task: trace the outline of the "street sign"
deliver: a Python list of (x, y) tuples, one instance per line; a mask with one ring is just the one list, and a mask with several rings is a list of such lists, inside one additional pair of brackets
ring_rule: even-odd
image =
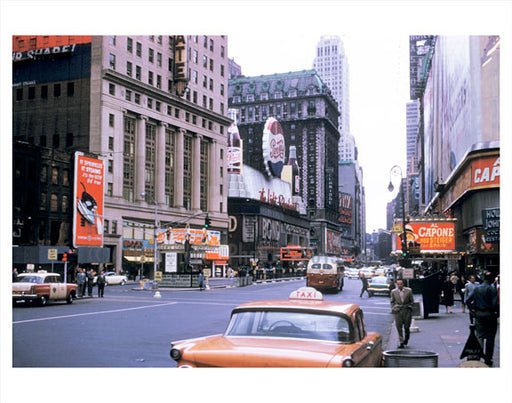
[(154, 275), (154, 280), (157, 281), (162, 281), (162, 272), (158, 271), (156, 271)]
[(403, 228), (402, 224), (394, 224), (392, 228), (391, 232), (399, 234), (403, 232)]
[(402, 279), (413, 279), (414, 277), (414, 269), (403, 269)]
[(48, 249), (48, 260), (58, 260), (58, 250), (56, 249)]

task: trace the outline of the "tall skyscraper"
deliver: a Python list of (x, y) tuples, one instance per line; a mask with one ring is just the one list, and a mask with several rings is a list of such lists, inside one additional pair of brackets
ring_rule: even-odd
[[(419, 100), (415, 100), (411, 101), (406, 104), (406, 144), (407, 166), (407, 174), (409, 175), (411, 172), (411, 159), (416, 159), (416, 138), (418, 133), (419, 119), (420, 115), (419, 106)], [(415, 166), (415, 162), (412, 162), (413, 166)]]
[(322, 36), (317, 45), (317, 49), (316, 56), (313, 63), (313, 67), (331, 91), (334, 98), (338, 104), (338, 109), (340, 114), (338, 122), (338, 130), (340, 134), (339, 149), (339, 159), (345, 161), (354, 159), (355, 142), (353, 137), (350, 133), (350, 129), (349, 84), (349, 68), (343, 43), (339, 36)]

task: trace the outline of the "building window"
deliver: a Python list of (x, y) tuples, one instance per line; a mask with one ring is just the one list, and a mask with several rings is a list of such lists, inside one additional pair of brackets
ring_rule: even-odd
[(111, 235), (112, 234), (117, 234), (117, 220), (114, 220), (112, 223)]
[(134, 99), (134, 100), (136, 104), (140, 104), (140, 94), (136, 93), (135, 92)]
[(209, 80), (209, 88), (212, 92), (213, 90), (213, 80), (211, 77)]
[(225, 56), (225, 47), (223, 46), (221, 46), (221, 57), (224, 58)]
[(149, 71), (148, 74), (148, 83), (149, 85), (153, 85), (153, 72)]
[(115, 70), (116, 66), (116, 58), (114, 54), (109, 54), (109, 67), (110, 69)]
[(156, 101), (155, 104), (155, 110), (159, 112), (160, 112), (161, 108), (161, 103), (160, 101)]
[(61, 201), (61, 211), (64, 213), (68, 212), (69, 204), (68, 200), (68, 196), (67, 195), (63, 195)]
[(197, 104), (198, 95), (197, 91), (193, 91), (193, 103)]
[(207, 106), (207, 99), (206, 95), (203, 95), (202, 105), (205, 109)]
[(156, 162), (156, 127), (154, 124), (146, 123), (145, 152), (145, 191), (147, 196), (152, 195), (154, 199), (155, 192)]
[(163, 88), (162, 87), (162, 77), (159, 75), (157, 75), (156, 86), (159, 89)]
[(213, 99), (211, 98), (209, 98), (209, 109), (212, 110), (213, 110)]
[(53, 212), (58, 212), (58, 198), (57, 194), (51, 194), (50, 203), (50, 211)]
[(152, 109), (153, 107), (153, 100), (151, 98), (147, 98), (147, 105), (149, 109)]
[(39, 205), (40, 210), (45, 210), (48, 208), (46, 207), (47, 201), (47, 193), (43, 192), (40, 195), (40, 207)]
[(198, 72), (196, 70), (192, 70), (192, 75), (193, 83), (197, 84), (198, 82)]
[(16, 101), (22, 101), (23, 99), (23, 90), (24, 89), (20, 88), (16, 90)]
[(158, 67), (162, 67), (162, 54), (158, 52), (157, 55), (157, 65)]
[(132, 77), (133, 72), (132, 71), (132, 65), (133, 67), (132, 63), (128, 61), (126, 65), (126, 74), (131, 77)]
[(165, 191), (166, 205), (170, 207), (174, 207), (174, 187), (175, 165), (175, 132), (169, 129), (166, 129), (165, 136)]
[(207, 68), (208, 66), (208, 59), (206, 55), (204, 55), (203, 58), (203, 68)]
[(65, 186), (69, 186), (69, 171), (67, 169), (63, 169), (62, 172), (62, 185)]
[(41, 99), (47, 99), (48, 97), (48, 87), (47, 85), (43, 85), (42, 87), (41, 85)]
[(74, 82), (70, 82), (68, 83), (67, 84), (67, 96), (69, 97), (73, 97), (74, 95)]
[(212, 71), (213, 73), (214, 69), (214, 63), (213, 59), (210, 59), (209, 62), (209, 67), (210, 71)]
[(28, 90), (28, 99), (34, 99), (35, 97), (35, 87), (29, 87)]
[(136, 74), (135, 78), (140, 81), (141, 79), (141, 66), (136, 66)]
[(116, 44), (116, 36), (110, 36), (109, 39), (109, 44), (113, 46), (117, 45)]
[(126, 89), (125, 98), (127, 101), (131, 101), (132, 93), (132, 91), (131, 90), (127, 90)]
[(209, 142), (206, 140), (201, 140), (200, 147), (200, 209), (203, 211), (208, 211), (208, 167), (209, 163), (208, 158)]
[(132, 38), (129, 38), (128, 36), (127, 41), (127, 51), (130, 53), (134, 52), (133, 51), (133, 42)]
[(193, 52), (193, 61), (196, 65), (198, 62), (198, 52), (199, 51), (195, 50)]
[(151, 63), (155, 62), (154, 61), (154, 50), (150, 48), (149, 47), (148, 54), (148, 61)]
[(54, 148), (59, 148), (60, 144), (60, 138), (59, 134), (54, 134), (52, 144)]
[(185, 209), (190, 210), (191, 208), (192, 182), (192, 136), (188, 134), (184, 134), (184, 139), (183, 165), (183, 202)]
[(115, 96), (115, 85), (110, 83), (109, 86), (109, 94)]
[(208, 44), (207, 40), (207, 36), (203, 36), (203, 44), (204, 48), (207, 48), (207, 44)]
[(135, 166), (135, 134), (136, 120), (133, 118), (125, 116), (124, 121), (124, 134), (123, 157), (123, 198), (128, 201), (134, 201), (134, 188)]
[(220, 84), (220, 95), (223, 96), (224, 96), (225, 91), (225, 87), (224, 84)]
[(109, 173), (113, 173), (113, 161), (114, 160), (110, 159), (108, 161), (108, 171)]
[(214, 43), (213, 39), (210, 39), (209, 42), (209, 47), (210, 51), (212, 51), (213, 53), (214, 49)]
[(141, 57), (142, 53), (142, 44), (139, 42), (137, 42), (136, 45), (136, 56)]
[(66, 147), (72, 147), (73, 145), (73, 140), (74, 138), (73, 133), (68, 132), (67, 134), (66, 132)]
[(108, 148), (109, 150), (113, 150), (114, 148), (114, 138), (113, 136), (109, 136), (108, 139)]
[(54, 97), (60, 97), (61, 93), (61, 86), (58, 82), (57, 84), (54, 84)]
[(221, 72), (220, 70), (221, 73), (221, 76), (224, 77), (224, 65), (221, 64), (220, 68)]

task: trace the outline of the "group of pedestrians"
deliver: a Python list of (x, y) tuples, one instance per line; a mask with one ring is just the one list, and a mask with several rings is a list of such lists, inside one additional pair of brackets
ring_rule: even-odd
[[(77, 296), (83, 298), (85, 295), (86, 289), (88, 297), (93, 297), (94, 278), (96, 273), (91, 268), (87, 271), (83, 268), (78, 270), (76, 277), (76, 281), (78, 286)], [(99, 275), (96, 276), (96, 284), (98, 288), (98, 297), (103, 299), (104, 295), (104, 290), (106, 282), (103, 269), (101, 270)]]
[[(487, 366), (491, 367), (493, 363), (494, 345), (497, 329), (499, 313), (499, 276), (495, 278), (491, 272), (485, 272), (482, 285), (478, 282), (475, 275), (470, 275), (463, 287), (458, 286), (460, 281), (464, 281), (463, 277), (459, 278), (456, 274), (446, 276), (441, 288), (442, 303), (446, 308), (446, 312), (453, 313), (453, 301), (455, 292), (461, 292), (463, 314), (468, 307), (470, 325), (475, 327), (477, 337), (482, 349), (484, 361)], [(390, 302), (399, 338), (399, 348), (405, 348), (409, 341), (414, 301), (412, 290), (403, 286), (403, 280), (398, 279), (396, 283), (397, 288), (390, 292)]]

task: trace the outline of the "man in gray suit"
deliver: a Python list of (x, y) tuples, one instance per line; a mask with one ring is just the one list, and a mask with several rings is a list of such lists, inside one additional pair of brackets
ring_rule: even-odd
[(410, 334), (410, 329), (414, 299), (413, 294), (411, 289), (403, 286), (403, 280), (400, 279), (396, 281), (397, 288), (391, 291), (390, 298), (392, 313), (394, 314), (396, 329), (397, 329), (400, 343), (398, 348), (404, 348), (408, 342)]

